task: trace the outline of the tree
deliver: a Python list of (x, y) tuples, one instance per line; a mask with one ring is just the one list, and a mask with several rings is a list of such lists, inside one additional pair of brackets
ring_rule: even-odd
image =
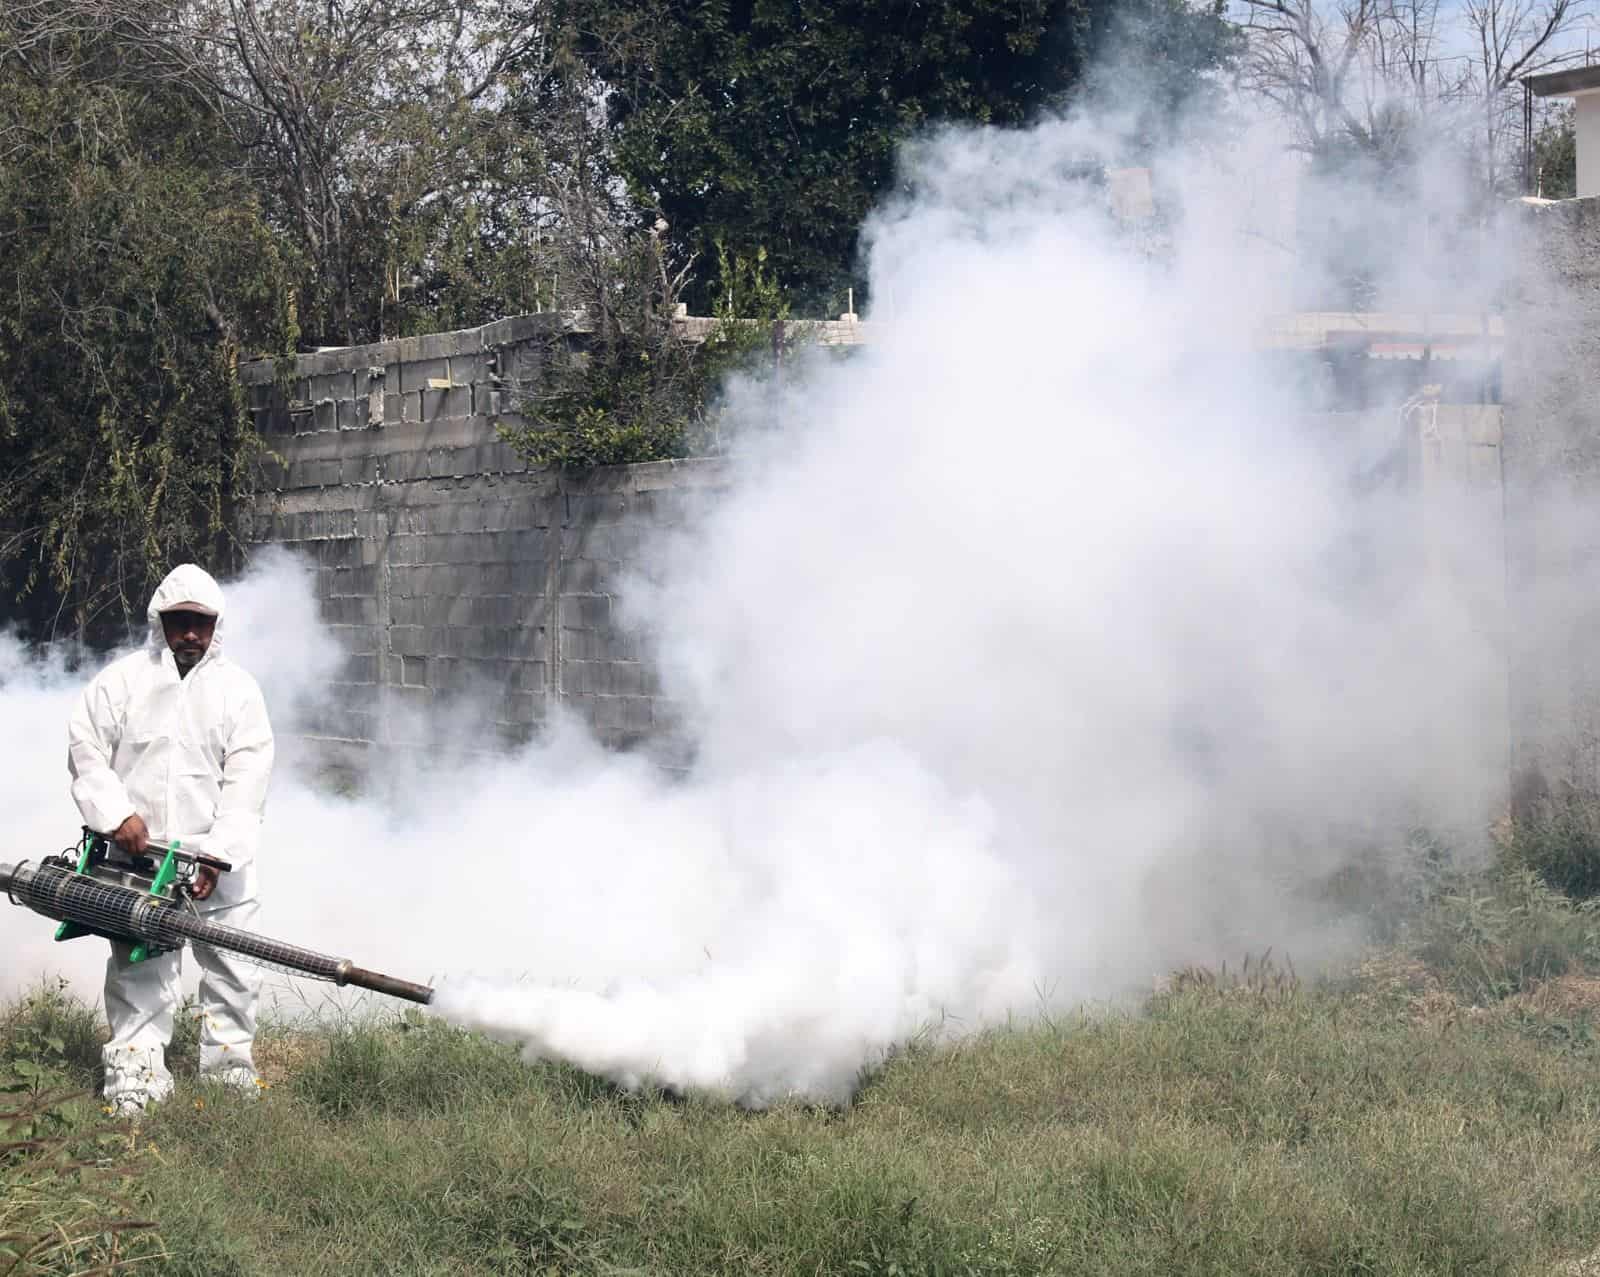
[[(566, 0), (567, 19), (579, 34), (579, 49), (610, 92), (606, 100), (621, 167), (642, 206), (659, 208), (681, 245), (707, 262), (717, 241), (745, 259), (763, 249), (796, 309), (822, 315), (843, 309), (848, 286), (861, 298), (866, 288), (856, 260), (858, 231), (866, 215), (893, 185), (897, 147), (917, 128), (945, 120), (1015, 126), (1068, 99), (1110, 29), (1114, 7), (1105, 0), (804, 0)], [(1220, 24), (1214, 14), (1195, 14), (1182, 5), (1143, 0), (1134, 6), (1154, 20)], [(687, 290), (691, 306), (705, 314), (715, 301), (704, 276)], [(1177, 41), (1171, 50), (1199, 55), (1187, 73), (1215, 65), (1214, 50)]]
[(1576, 141), (1574, 111), (1571, 102), (1560, 102), (1547, 113), (1533, 139), (1533, 179), (1534, 193), (1548, 199), (1573, 198), (1576, 194)]
[[(592, 96), (580, 65), (565, 57), (545, 4), (518, 15), (498, 0), (49, 0), (21, 0), (57, 30), (78, 33), (113, 31), (122, 48), (135, 50), (150, 81), (180, 85), (228, 136), (269, 217), (295, 247), (298, 319), (308, 344), (347, 344), (466, 324), (556, 304), (547, 287), (560, 272), (545, 261), (548, 183), (565, 180), (559, 141), (571, 140), (576, 125), (597, 133)], [(514, 87), (521, 110), (505, 110)], [(538, 103), (542, 114), (528, 119), (528, 104)]]
[[(1520, 78), (1562, 61), (1563, 37), (1578, 19), (1580, 0), (1469, 0), (1461, 7), (1441, 10), (1435, 0), (1246, 0), (1244, 83), (1289, 127), (1292, 144), (1308, 158), (1299, 198), (1304, 304), (1365, 309), (1381, 303), (1379, 284), (1425, 292), (1433, 304), (1475, 304), (1480, 231), (1497, 203), (1520, 189)], [(1471, 55), (1446, 51), (1469, 47)]]
[[(502, 174), (518, 169), (517, 135), (503, 128), (494, 103), (509, 65), (531, 66), (547, 31), (537, 20), (508, 16), (499, 0), (192, 0), (170, 9), (170, 23), (150, 22), (151, 35), (172, 55), (178, 75), (201, 88), (251, 157), (252, 175), (296, 233), (302, 257), (300, 323), (316, 342), (351, 343), (404, 333), (442, 304), (454, 322), (477, 322), (508, 310), (527, 309), (528, 297), (506, 298), (499, 288), (513, 273), (486, 262), (521, 242), (515, 201), (498, 207)], [(489, 292), (487, 307), (462, 307), (461, 294)]]
[(30, 11), (19, 9), (0, 21), (0, 259), (5, 262), (7, 305), (0, 313), (0, 575), (37, 635), (119, 636), (141, 617), (151, 586), (173, 561), (189, 557), (228, 562), (230, 501), (256, 452), (235, 373), (240, 350), (282, 350), (288, 345), (287, 282), (278, 245), (225, 140), (206, 127), (205, 113), (179, 89), (149, 76), (136, 53), (103, 36), (86, 38), (28, 22)]
[(1097, 44), (1097, 57), (1085, 77), (1083, 99), (1132, 121), (1123, 125), (1129, 163), (1149, 157), (1149, 153), (1174, 144), (1195, 125), (1206, 131), (1227, 116), (1230, 87), (1222, 73), (1234, 68), (1245, 44), (1239, 29), (1225, 19), (1226, 0), (1195, 6), (1184, 0), (1125, 0), (1113, 9), (1104, 35)]
[(1491, 191), (1506, 195), (1526, 181), (1520, 153), (1521, 123), (1520, 79), (1572, 60), (1575, 55), (1564, 48), (1562, 39), (1584, 15), (1584, 0), (1464, 0), (1462, 12), (1475, 49), (1468, 72), (1472, 94), (1480, 109), (1479, 125), (1484, 184)]
[[(1475, 171), (1479, 191), (1485, 200), (1507, 195), (1521, 176), (1513, 139), (1520, 131), (1519, 79), (1571, 59), (1563, 41), (1583, 14), (1583, 0), (1467, 0), (1443, 19), (1436, 0), (1245, 0), (1245, 84), (1290, 124), (1296, 145), (1326, 170), (1352, 158), (1389, 178), (1412, 171), (1424, 136), (1428, 150), (1455, 147)], [(1470, 54), (1446, 53), (1446, 49), (1471, 48)]]

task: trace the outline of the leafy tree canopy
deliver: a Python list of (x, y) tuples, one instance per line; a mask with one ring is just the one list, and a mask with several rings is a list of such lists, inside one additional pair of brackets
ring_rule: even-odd
[(1533, 138), (1533, 171), (1530, 176), (1536, 193), (1547, 199), (1564, 199), (1576, 196), (1576, 146), (1574, 112), (1570, 103), (1562, 103), (1550, 111)]
[(282, 350), (290, 340), (281, 256), (249, 190), (234, 176), (217, 139), (182, 92), (128, 81), (125, 58), (109, 45), (57, 37), (29, 42), (11, 31), (0, 69), (0, 236), (8, 302), (0, 312), (0, 577), (36, 633), (110, 637), (141, 616), (155, 577), (187, 556), (226, 561), (229, 498), (255, 452), (235, 375), (239, 348)]
[[(842, 309), (850, 285), (863, 295), (855, 254), (861, 222), (892, 184), (898, 144), (920, 126), (951, 120), (1014, 126), (1067, 100), (1108, 38), (1133, 59), (1149, 53), (1158, 70), (1159, 97), (1181, 97), (1200, 71), (1216, 67), (1228, 52), (1229, 35), (1216, 10), (1197, 11), (1171, 0), (810, 0), (568, 0), (581, 51), (612, 91), (607, 101), (621, 168), (643, 202), (656, 204), (679, 241), (707, 262), (717, 241), (744, 258), (763, 248), (797, 313), (826, 314)], [(715, 302), (704, 271), (687, 293), (692, 309), (707, 314)]]

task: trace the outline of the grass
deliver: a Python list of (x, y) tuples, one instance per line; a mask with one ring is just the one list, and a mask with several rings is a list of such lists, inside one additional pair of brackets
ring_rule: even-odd
[(1600, 805), (1592, 796), (1576, 790), (1562, 789), (1531, 802), (1530, 809), (1518, 822), (1506, 849), (1509, 857), (1538, 875), (1544, 882), (1576, 898), (1590, 898), (1600, 894)]
[(108, 1120), (94, 1097), (90, 1077), (99, 1057), (99, 1029), (93, 1012), (67, 995), (63, 984), (41, 986), (0, 1013), (0, 1275), (19, 1277), (39, 1273), (113, 1272), (160, 1252), (152, 1220), (139, 1217), (134, 1198), (140, 1161), (132, 1128)]
[[(117, 1151), (131, 1210), (159, 1223), (159, 1238), (132, 1234), (119, 1243), (144, 1274), (605, 1274), (1600, 1274), (1600, 1033), (1600, 955), (1593, 914), (1513, 867), (1485, 879), (1440, 881), (1383, 948), (1349, 971), (1309, 983), (1271, 962), (1177, 974), (1137, 1012), (1086, 1015), (978, 1035), (950, 1048), (911, 1047), (877, 1072), (847, 1111), (788, 1106), (757, 1114), (695, 1098), (623, 1093), (563, 1066), (523, 1064), (510, 1049), (413, 1013), (269, 1035), (260, 1048), (278, 1081), (253, 1105), (180, 1076), (179, 1093)], [(0, 1060), (15, 1064), (42, 1045), (65, 1084), (89, 1082), (94, 1056), (83, 1009), (45, 999), (0, 1021)], [(105, 1221), (115, 1211), (75, 1189), (38, 1219)], [(96, 1118), (87, 1129), (117, 1139), (117, 1128)]]

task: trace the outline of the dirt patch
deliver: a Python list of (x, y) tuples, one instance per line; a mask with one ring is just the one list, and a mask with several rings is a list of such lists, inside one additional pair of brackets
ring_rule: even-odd
[(1422, 996), (1439, 991), (1441, 987), (1438, 977), (1423, 961), (1397, 950), (1389, 950), (1372, 955), (1365, 959), (1358, 968), (1357, 975), (1363, 989), (1378, 996), (1413, 997)]
[(1600, 1018), (1600, 977), (1581, 973), (1570, 973), (1541, 982), (1533, 988), (1519, 993), (1506, 1000), (1506, 1007), (1545, 1016), (1564, 1018), (1587, 1014)]
[(282, 1084), (327, 1050), (326, 1038), (311, 1034), (291, 1033), (273, 1034), (256, 1038), (253, 1049), (253, 1056), (260, 1079), (270, 1087)]
[(1421, 960), (1398, 950), (1375, 953), (1362, 962), (1357, 971), (1356, 1000), (1371, 1008), (1396, 1016), (1415, 1026), (1443, 1031), (1463, 1021), (1477, 1021), (1493, 1013), (1488, 1009), (1468, 1003), (1444, 986), (1437, 973)]

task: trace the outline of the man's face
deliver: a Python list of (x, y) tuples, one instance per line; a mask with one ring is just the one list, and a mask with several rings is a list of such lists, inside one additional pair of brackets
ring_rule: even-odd
[(180, 670), (185, 672), (193, 668), (206, 653), (214, 635), (216, 617), (184, 609), (161, 612), (161, 620), (165, 637)]

